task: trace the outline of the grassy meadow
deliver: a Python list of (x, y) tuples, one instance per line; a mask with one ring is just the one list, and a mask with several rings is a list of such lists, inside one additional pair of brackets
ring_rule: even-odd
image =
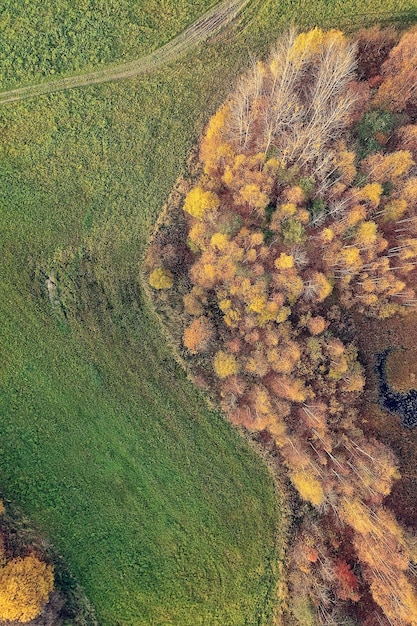
[[(140, 269), (146, 242), (159, 212), (208, 119), (253, 56), (264, 54), (286, 24), (354, 27), (375, 22), (380, 10), (385, 21), (399, 11), (404, 23), (415, 16), (415, 0), (361, 1), (282, 2), (254, 0), (245, 10), (241, 22), (187, 56), (150, 76), (47, 95), (0, 107), (0, 420), (1, 426), (0, 483), (4, 496), (19, 505), (61, 553), (94, 605), (101, 626), (191, 625), (236, 626), (270, 624), (276, 597), (279, 550), (280, 506), (269, 472), (241, 437), (216, 413), (208, 410), (202, 395), (193, 388), (176, 362), (140, 287)], [(3, 89), (85, 70), (150, 52), (186, 27), (214, 2), (157, 0), (149, 2), (35, 0), (31, 3), (9, 0), (0, 8), (0, 70)], [(59, 268), (64, 309), (50, 304), (45, 278)]]

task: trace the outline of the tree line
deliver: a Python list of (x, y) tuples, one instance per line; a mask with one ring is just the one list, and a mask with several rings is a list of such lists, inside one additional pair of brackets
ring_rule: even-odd
[(406, 314), (416, 306), (417, 230), (417, 28), (400, 37), (392, 30), (368, 29), (350, 40), (339, 31), (324, 32), (316, 28), (307, 33), (291, 32), (279, 41), (268, 60), (255, 63), (210, 121), (199, 147), (199, 160), (182, 201), (183, 213), (157, 232), (147, 257), (150, 285), (167, 300), (171, 297), (182, 320), (182, 343), (193, 364), (196, 381), (215, 392), (224, 412), (233, 423), (263, 434), (272, 442), (299, 497), (311, 505), (299, 526), (289, 557), (288, 585), (293, 602), (292, 619), (301, 624), (337, 624), (346, 613), (367, 625), (417, 626), (417, 596), (413, 580), (415, 552), (413, 538), (383, 503), (399, 475), (394, 451), (366, 433), (362, 404), (366, 378), (358, 356), (351, 313), (383, 319)]

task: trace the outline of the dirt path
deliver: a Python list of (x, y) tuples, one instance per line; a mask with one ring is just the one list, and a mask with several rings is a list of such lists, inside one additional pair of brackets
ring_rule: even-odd
[(190, 26), (171, 41), (150, 54), (135, 60), (101, 70), (54, 80), (44, 83), (18, 88), (0, 93), (0, 104), (16, 101), (45, 94), (73, 88), (128, 78), (151, 72), (174, 60), (215, 34), (235, 19), (250, 0), (224, 0), (197, 20)]

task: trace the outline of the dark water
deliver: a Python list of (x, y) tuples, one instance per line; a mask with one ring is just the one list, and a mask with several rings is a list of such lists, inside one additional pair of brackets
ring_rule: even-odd
[(379, 387), (379, 401), (382, 407), (387, 410), (400, 416), (402, 425), (410, 429), (417, 427), (417, 390), (413, 389), (405, 393), (395, 392), (388, 384), (386, 380), (386, 372), (385, 367), (386, 359), (391, 349), (387, 349), (376, 355), (376, 364), (375, 368), (378, 375)]

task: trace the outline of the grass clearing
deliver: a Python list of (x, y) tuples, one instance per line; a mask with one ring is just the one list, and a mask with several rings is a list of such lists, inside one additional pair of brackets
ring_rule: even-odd
[[(174, 361), (151, 310), (142, 297), (138, 277), (146, 239), (204, 124), (249, 61), (249, 53), (263, 55), (287, 23), (331, 26), (352, 21), (349, 15), (358, 11), (369, 22), (377, 9), (374, 1), (316, 2), (306, 10), (305, 2), (256, 1), (247, 6), (237, 38), (229, 31), (151, 76), (78, 89), (0, 107), (0, 259), (1, 319), (0, 420), (2, 431), (1, 473), (3, 490), (47, 533), (89, 595), (102, 626), (163, 624), (236, 626), (268, 624), (275, 598), (279, 509), (270, 475), (233, 429), (207, 407)], [(67, 289), (78, 314), (68, 325), (54, 315), (36, 269), (50, 270), (52, 256), (74, 252), (68, 267)], [(35, 71), (30, 47), (6, 23), (7, 36), (21, 62), (3, 85), (16, 86), (48, 74), (52, 66), (46, 57), (54, 38), (38, 49), (42, 71)], [(146, 51), (166, 41), (212, 3), (181, 3), (181, 26), (171, 2), (171, 30), (155, 31)], [(85, 45), (59, 72), (90, 70), (97, 61), (88, 59)], [(404, 0), (400, 7), (392, 1), (380, 3), (385, 17), (399, 10), (411, 16), (415, 2)], [(118, 25), (130, 58), (139, 53), (128, 40), (117, 11), (110, 7), (112, 28)], [(152, 19), (168, 3), (135, 3), (140, 17), (152, 6)], [(97, 17), (91, 50), (99, 50), (105, 39)], [(69, 25), (66, 5), (52, 18)], [(124, 58), (116, 45), (104, 60)], [(21, 2), (7, 4), (15, 19)], [(43, 36), (54, 29), (46, 19)], [(41, 2), (32, 3), (30, 11), (40, 10)], [(57, 3), (47, 3), (51, 16)]]
[(0, 29), (2, 33), (0, 44), (0, 87), (4, 88), (50, 78), (55, 76), (99, 67), (117, 61), (134, 59), (160, 47), (184, 29), (208, 9), (217, 3), (213, 0), (180, 0), (174, 3), (170, 0), (51, 0), (45, 3), (37, 2), (29, 3), (18, 0), (5, 0), (0, 9)]
[(216, 34), (231, 24), (248, 4), (249, 0), (224, 0), (207, 12), (206, 12), (188, 27), (167, 43), (156, 50), (135, 60), (108, 66), (103, 69), (48, 81), (14, 89), (0, 93), (0, 103), (7, 103), (41, 95), (101, 83), (130, 78), (140, 75), (151, 73), (164, 66), (175, 61), (179, 57)]
[[(51, 95), (48, 103), (30, 102), (20, 109), (14, 137), (6, 142), (11, 152), (3, 161), (3, 180), (7, 183), (1, 221), (4, 264), (2, 268), (4, 369), (1, 412), (5, 441), (15, 441), (1, 455), (5, 491), (47, 532), (97, 607), (100, 624), (222, 624), (265, 623), (271, 612), (275, 586), (276, 530), (279, 514), (270, 477), (250, 450), (221, 418), (208, 412), (201, 397), (190, 386), (161, 341), (156, 323), (138, 294), (122, 307), (125, 286), (137, 283), (140, 257), (151, 222), (149, 207), (156, 209), (174, 181), (173, 164), (180, 154), (185, 159), (191, 143), (191, 129), (181, 145), (177, 140), (180, 124), (174, 73), (169, 88), (162, 89), (160, 77), (152, 84), (137, 80), (135, 85), (118, 85), (107, 133), (98, 139), (110, 86), (97, 87), (89, 97), (91, 109), (76, 116), (71, 112), (81, 108), (85, 94), (73, 93)], [(70, 330), (55, 319), (27, 268), (38, 262), (47, 271), (48, 261), (58, 247), (78, 247), (87, 237), (99, 260), (94, 270), (107, 292), (96, 313)], [(74, 276), (87, 309), (95, 296)], [(118, 303), (111, 314), (107, 308), (108, 299)], [(135, 153), (122, 162), (127, 147)], [(114, 282), (106, 282), (107, 271), (114, 275)], [(165, 184), (160, 191), (158, 172)]]
[[(65, 336), (40, 312), (24, 306), (2, 322), (5, 345), (20, 333), (21, 358), (12, 378), (4, 382), (0, 402), (4, 445), (2, 452), (2, 481), (7, 496), (12, 498), (44, 529), (61, 552), (96, 605), (100, 624), (154, 624), (244, 623), (242, 616), (254, 623), (270, 611), (267, 595), (274, 583), (276, 509), (272, 487), (264, 469), (258, 467), (253, 454), (220, 417), (201, 409), (203, 401), (175, 365), (161, 372), (161, 348), (152, 349), (152, 340), (129, 372), (108, 369), (108, 346), (96, 342), (93, 362), (88, 361), (70, 336)], [(18, 293), (4, 289), (4, 295), (19, 303)], [(144, 332), (153, 333), (144, 314)], [(112, 355), (120, 365), (123, 353)], [(67, 350), (62, 355), (63, 339)]]

